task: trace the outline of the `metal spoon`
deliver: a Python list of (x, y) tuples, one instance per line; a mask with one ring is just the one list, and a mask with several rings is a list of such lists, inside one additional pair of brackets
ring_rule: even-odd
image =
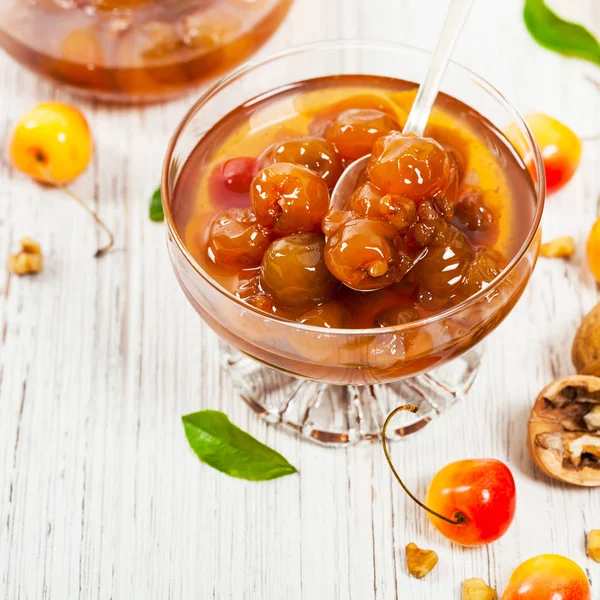
[[(423, 135), (432, 107), (439, 91), (439, 87), (456, 42), (466, 21), (474, 0), (451, 0), (442, 30), (424, 81), (420, 86), (403, 131), (404, 135), (413, 134), (419, 136)], [(331, 198), (331, 208), (343, 210), (350, 194), (356, 189), (358, 181), (364, 170), (371, 155), (367, 155), (356, 160), (345, 170), (335, 186)], [(426, 254), (426, 250), (415, 258), (413, 266)]]

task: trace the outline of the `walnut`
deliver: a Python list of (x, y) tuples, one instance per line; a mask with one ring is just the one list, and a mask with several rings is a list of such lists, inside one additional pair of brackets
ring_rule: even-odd
[(38, 273), (42, 271), (43, 267), (43, 260), (40, 245), (30, 238), (26, 237), (20, 240), (21, 249), (18, 253), (10, 255), (8, 259), (8, 269), (19, 276), (30, 274)]
[(600, 302), (585, 316), (575, 336), (572, 348), (572, 360), (578, 372), (583, 374), (600, 376)]
[(588, 538), (587, 551), (590, 558), (596, 562), (600, 563), (600, 530), (593, 530), (589, 533)]
[(431, 572), (438, 562), (438, 555), (433, 551), (420, 549), (415, 543), (409, 543), (406, 547), (407, 566), (410, 573), (412, 575), (416, 578), (421, 579)]
[(463, 581), (461, 600), (497, 600), (497, 592), (487, 585), (484, 580), (477, 578), (474, 578)]
[(536, 464), (548, 475), (558, 480), (577, 485), (591, 487), (600, 486), (600, 377), (585, 375), (575, 375), (553, 382), (542, 391), (535, 402), (528, 425), (528, 435), (529, 449)]
[(569, 236), (563, 236), (543, 244), (540, 249), (540, 254), (545, 257), (550, 258), (569, 258), (575, 253), (575, 243), (573, 238)]

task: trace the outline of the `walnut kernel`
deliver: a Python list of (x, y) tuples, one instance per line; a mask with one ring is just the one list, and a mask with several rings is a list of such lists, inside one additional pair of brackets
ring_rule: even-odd
[(467, 580), (463, 581), (462, 588), (462, 600), (497, 600), (497, 595), (496, 591), (487, 585), (484, 580), (477, 578), (472, 578)]
[(543, 244), (540, 249), (540, 254), (545, 257), (550, 258), (570, 258), (575, 252), (575, 244), (574, 239), (570, 236), (563, 236)]
[(406, 546), (407, 566), (410, 574), (419, 579), (425, 577), (437, 565), (438, 559), (438, 555), (433, 551), (420, 549), (415, 543), (410, 543)]
[(20, 244), (21, 248), (19, 252), (15, 254), (9, 255), (8, 262), (8, 267), (10, 271), (20, 276), (30, 274), (38, 273), (42, 271), (43, 267), (43, 259), (40, 245), (31, 238), (25, 237), (20, 240)]

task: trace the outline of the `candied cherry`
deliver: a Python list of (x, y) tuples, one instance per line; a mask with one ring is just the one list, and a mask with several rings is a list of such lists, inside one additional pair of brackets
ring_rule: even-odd
[(388, 309), (382, 312), (377, 316), (376, 321), (377, 326), (384, 327), (403, 325), (415, 321), (419, 319), (418, 311), (412, 307), (393, 307), (395, 308)]
[(454, 462), (444, 467), (433, 478), (429, 486), (426, 497), (426, 505), (440, 515), (448, 516), (459, 524), (453, 524), (430, 513), (428, 515), (433, 525), (448, 539), (465, 546), (476, 546), (491, 543), (504, 535), (513, 521), (516, 507), (516, 491), (514, 479), (510, 470), (504, 463), (495, 459), (470, 459)]
[(305, 167), (322, 177), (329, 189), (333, 189), (344, 168), (340, 157), (335, 147), (325, 139), (313, 136), (294, 138), (274, 143), (261, 154), (259, 161), (260, 167), (265, 167), (275, 163), (289, 163)]
[(82, 113), (73, 106), (57, 102), (49, 102), (37, 106), (24, 115), (13, 130), (9, 143), (9, 154), (12, 165), (18, 170), (43, 183), (54, 185), (63, 185), (71, 182), (84, 172), (88, 165), (93, 151), (93, 142), (88, 124)]
[(264, 290), (274, 299), (276, 303), (284, 307), (309, 306), (319, 304), (330, 300), (339, 289), (340, 284), (328, 270), (324, 258), (325, 240), (323, 234), (313, 233), (296, 233), (273, 242), (264, 255), (261, 266), (261, 283)]
[(549, 195), (559, 190), (571, 180), (581, 160), (582, 146), (581, 141), (573, 131), (561, 122), (545, 114), (534, 113), (527, 116), (526, 120), (540, 149), (543, 161), (546, 178), (546, 190)]
[(475, 255), (465, 271), (463, 279), (461, 293), (465, 298), (473, 295), (488, 286), (502, 271), (506, 264), (506, 260), (502, 254), (495, 250), (482, 247), (475, 250)]
[(527, 560), (514, 570), (510, 578), (508, 586), (503, 595), (501, 600), (592, 600), (591, 589), (585, 573), (574, 561), (563, 556), (551, 554), (544, 554)]
[(332, 301), (316, 307), (301, 316), (298, 323), (327, 328), (333, 328), (337, 329), (347, 327), (351, 320), (351, 313), (344, 305), (336, 301)]
[(255, 158), (249, 157), (236, 157), (217, 164), (213, 169), (209, 178), (209, 191), (212, 204), (220, 209), (239, 208), (249, 206), (249, 191), (252, 180), (257, 171), (257, 162)]
[(367, 166), (367, 171), (371, 181), (384, 192), (394, 194), (399, 194), (418, 202), (442, 193), (446, 190), (450, 181), (451, 171), (450, 159), (446, 150), (436, 141), (430, 138), (424, 138), (413, 136), (405, 136), (399, 132), (394, 132), (379, 138), (373, 147), (372, 156)]
[(405, 250), (403, 243), (395, 227), (382, 219), (360, 217), (351, 219), (339, 226), (327, 240), (325, 251), (326, 265), (336, 278), (352, 289), (364, 291), (373, 291), (390, 285), (395, 282), (400, 281), (411, 265), (411, 261)]
[(356, 218), (356, 215), (351, 211), (344, 211), (332, 209), (325, 216), (321, 225), (322, 231), (328, 239), (339, 227), (350, 220)]
[(416, 212), (416, 217), (417, 221), (409, 232), (409, 240), (418, 247), (428, 246), (433, 243), (440, 241), (447, 232), (448, 228), (448, 224), (436, 207), (433, 200), (426, 200), (418, 205)]
[(460, 293), (464, 276), (475, 255), (474, 250), (469, 241), (460, 231), (449, 225), (449, 230), (441, 242), (429, 246), (426, 255), (420, 261), (415, 268), (420, 284), (420, 296), (422, 304), (433, 306), (444, 306)]
[(373, 109), (350, 109), (342, 112), (333, 119), (325, 129), (325, 138), (335, 145), (340, 154), (346, 159), (355, 160), (370, 153), (378, 138), (393, 131), (398, 131), (400, 127), (397, 121), (389, 115), (379, 110)]
[(225, 161), (221, 166), (221, 175), (223, 180), (223, 184), (226, 189), (232, 192), (240, 194), (249, 192), (252, 181), (257, 170), (257, 160), (252, 157), (237, 157)]
[(322, 219), (328, 211), (330, 199), (327, 185), (322, 178), (307, 168), (287, 163), (277, 163), (258, 171), (251, 184), (250, 195), (253, 209), (259, 224), (281, 235), (287, 235), (299, 232), (315, 232), (320, 231)]
[(249, 208), (243, 209), (236, 208), (221, 212), (214, 219), (211, 224), (208, 237), (208, 248), (209, 256), (216, 264), (248, 267), (259, 266), (264, 255), (274, 238), (272, 233), (258, 225), (255, 216)]
[(380, 217), (380, 211), (379, 203), (384, 194), (375, 186), (369, 182), (365, 182), (356, 189), (349, 198), (347, 203), (350, 210), (362, 215), (372, 217)]
[(388, 221), (399, 231), (406, 229), (415, 223), (416, 219), (416, 206), (414, 201), (401, 195), (393, 194), (387, 194), (380, 199), (379, 206), (379, 211), (381, 216)]
[(467, 186), (462, 192), (454, 212), (457, 222), (464, 228), (470, 231), (484, 231), (489, 229), (493, 226), (496, 219), (494, 213), (486, 204), (484, 200), (483, 193), (479, 188), (472, 186)]

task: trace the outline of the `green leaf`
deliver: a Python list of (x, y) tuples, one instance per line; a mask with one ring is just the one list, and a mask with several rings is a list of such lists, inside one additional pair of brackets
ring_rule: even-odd
[(152, 221), (159, 222), (164, 221), (164, 214), (162, 204), (161, 193), (161, 189), (159, 186), (154, 192), (151, 198), (149, 208), (149, 217)]
[(214, 468), (233, 477), (255, 481), (263, 481), (277, 478), (297, 472), (296, 468), (289, 463), (283, 456), (257, 440), (231, 423), (227, 416), (220, 411), (205, 410), (182, 417), (186, 436), (191, 447), (200, 460)]
[(534, 39), (541, 45), (549, 49), (564, 55), (584, 59), (600, 65), (600, 43), (586, 28), (581, 25), (563, 20), (550, 9), (543, 0), (526, 0), (523, 14), (526, 26)]

